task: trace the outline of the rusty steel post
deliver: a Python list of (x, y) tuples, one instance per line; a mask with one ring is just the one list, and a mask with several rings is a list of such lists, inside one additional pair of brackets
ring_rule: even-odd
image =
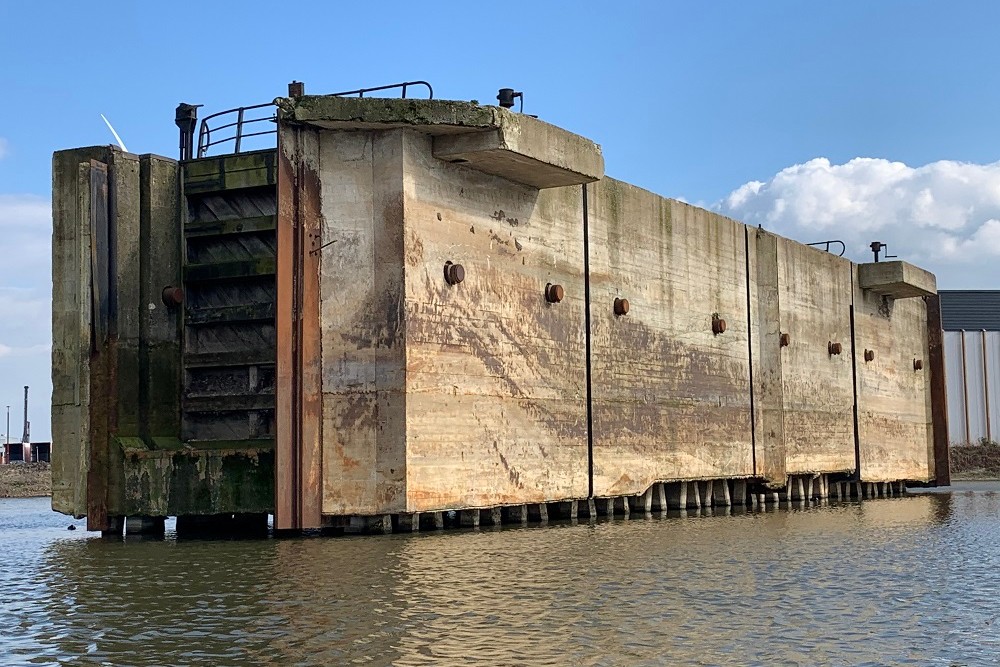
[[(941, 322), (940, 297), (936, 294), (926, 298), (927, 309), (929, 380), (930, 386), (932, 433), (935, 468), (935, 484), (942, 486), (950, 486), (950, 471), (947, 396), (944, 351), (944, 337)], [(963, 376), (964, 374), (964, 353), (963, 355)], [(964, 351), (964, 332), (963, 334), (963, 353)], [(968, 429), (968, 419), (965, 427)]]
[(297, 127), (279, 130), (278, 168), (277, 333), (275, 528), (279, 530), (321, 529), (321, 436), (322, 420), (319, 312), (319, 249), (321, 245), (320, 212), (320, 188), (318, 175), (297, 158), (305, 130)]

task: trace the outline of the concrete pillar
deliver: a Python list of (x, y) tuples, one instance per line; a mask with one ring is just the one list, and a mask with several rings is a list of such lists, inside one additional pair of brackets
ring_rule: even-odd
[(702, 508), (710, 508), (713, 504), (713, 500), (714, 480), (708, 480), (699, 483), (701, 504)]
[(780, 502), (779, 492), (773, 492), (771, 495), (771, 502), (777, 506)]
[(548, 510), (550, 519), (568, 520), (577, 519), (578, 517), (577, 501), (572, 500), (570, 501), (561, 501), (549, 503)]
[(651, 485), (641, 496), (637, 496), (633, 505), (633, 511), (640, 512), (648, 514), (652, 512), (653, 496), (653, 488)]
[(445, 518), (443, 512), (425, 512), (419, 514), (420, 529), (425, 530), (442, 530), (445, 526)]
[(117, 538), (122, 536), (125, 522), (125, 517), (119, 516), (107, 516), (107, 528), (101, 531), (102, 533), (102, 537), (111, 538)]
[(480, 509), (467, 509), (460, 511), (460, 525), (464, 527), (479, 527), (480, 523)]
[(798, 477), (795, 479), (795, 483), (793, 487), (795, 498), (794, 496), (794, 500), (801, 501), (806, 500), (805, 489), (804, 481), (802, 477)]
[(732, 504), (737, 505), (746, 505), (747, 495), (747, 482), (743, 479), (738, 479), (733, 481), (733, 490), (731, 498)]
[(712, 501), (714, 506), (726, 507), (730, 507), (732, 504), (729, 487), (729, 484), (727, 480), (716, 480), (712, 488)]
[[(590, 498), (586, 501), (587, 505), (587, 516), (592, 519), (595, 519), (598, 515), (597, 509), (597, 505), (594, 498)], [(582, 503), (585, 501), (579, 501)]]
[(667, 507), (673, 510), (686, 509), (687, 505), (687, 501), (688, 483), (684, 482), (672, 483), (666, 485)]
[(664, 483), (658, 483), (654, 485), (653, 504), (652, 510), (659, 512), (667, 512), (668, 506)]
[(699, 482), (689, 482), (687, 501), (688, 499), (687, 507), (689, 508), (700, 509), (702, 504), (701, 499), (701, 491)]
[(546, 523), (548, 520), (548, 509), (546, 503), (540, 503), (536, 504), (528, 505), (529, 519), (535, 522)]
[(528, 511), (526, 505), (516, 505), (503, 508), (503, 511), (506, 517), (506, 522), (513, 524), (517, 524), (526, 525), (528, 522)]
[(402, 532), (418, 532), (420, 528), (420, 513), (404, 513), (398, 515), (398, 520), (399, 530)]
[(125, 535), (153, 535), (162, 536), (165, 531), (165, 517), (135, 516), (128, 516), (125, 521)]

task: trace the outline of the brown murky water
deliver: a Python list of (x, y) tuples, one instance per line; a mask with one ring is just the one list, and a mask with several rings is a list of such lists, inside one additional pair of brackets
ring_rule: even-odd
[(757, 513), (734, 512), (552, 525), (544, 527), (370, 537), (218, 542), (202, 541), (106, 541), (81, 531), (67, 532), (68, 518), (49, 512), (47, 499), (0, 500), (0, 629), (0, 664), (219, 665), (701, 665), (994, 664), (1000, 660), (1000, 483), (959, 484), (952, 492)]

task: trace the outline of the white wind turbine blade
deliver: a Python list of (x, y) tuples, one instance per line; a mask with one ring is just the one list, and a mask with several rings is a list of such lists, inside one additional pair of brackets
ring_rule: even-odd
[(118, 144), (123, 152), (128, 152), (126, 147), (122, 140), (104, 114), (100, 114), (102, 118), (113, 135)]

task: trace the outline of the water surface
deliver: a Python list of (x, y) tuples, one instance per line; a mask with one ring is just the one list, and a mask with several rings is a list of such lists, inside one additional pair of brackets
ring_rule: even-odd
[(0, 594), (0, 664), (227, 665), (696, 665), (995, 664), (1000, 647), (1000, 483), (957, 484), (952, 490), (890, 499), (749, 513), (741, 511), (568, 524), (540, 527), (362, 537), (243, 541), (178, 541), (169, 529), (164, 541), (106, 540), (82, 530), (83, 523), (48, 511), (48, 499), (0, 500), (0, 552), (4, 562)]

